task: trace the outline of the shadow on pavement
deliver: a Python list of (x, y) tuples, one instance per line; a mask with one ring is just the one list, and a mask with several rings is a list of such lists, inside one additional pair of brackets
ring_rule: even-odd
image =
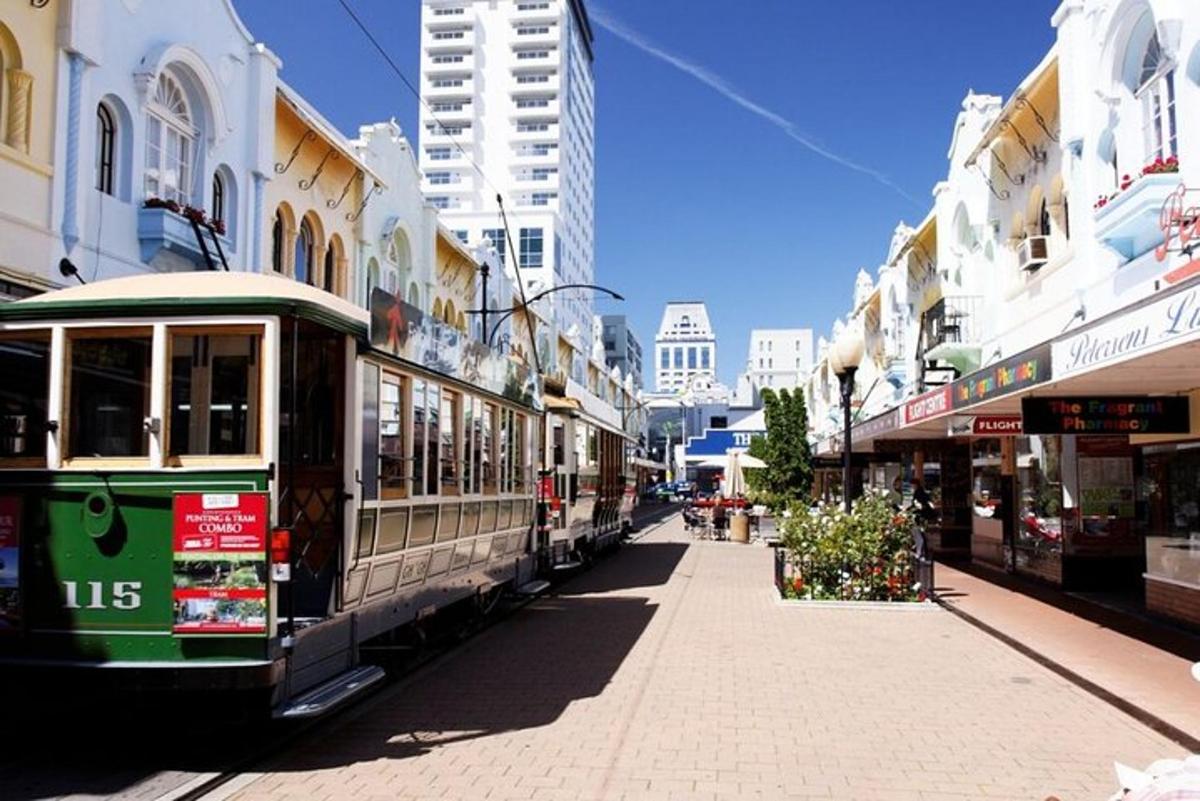
[[(1159, 620), (1147, 614), (1133, 614), (1103, 606), (1086, 599), (1066, 594), (1059, 589), (1042, 585), (1028, 579), (966, 563), (954, 563), (953, 568), (973, 577), (1028, 597), (1103, 627), (1193, 662), (1200, 661), (1200, 635)], [(970, 593), (948, 585), (945, 592), (940, 586), (937, 591), (942, 598), (969, 597)], [(938, 583), (944, 583), (946, 579), (939, 577)]]
[[(571, 703), (601, 695), (643, 634), (659, 607), (635, 590), (666, 584), (688, 547), (685, 543), (634, 543), (561, 586), (557, 595), (539, 600), (372, 701), (333, 728), (318, 728), (284, 757), (275, 760), (274, 771), (298, 771), (340, 766), (377, 758), (402, 759), (426, 753), (445, 744), (547, 725), (558, 719)], [(88, 797), (155, 798), (170, 790), (170, 776), (157, 776), (164, 771), (199, 772), (222, 771), (232, 755), (251, 753), (288, 730), (273, 724), (226, 725), (236, 711), (223, 709), (218, 703), (184, 705), (164, 694), (127, 708), (115, 699), (82, 708), (62, 705), (42, 712), (45, 732), (35, 719), (0, 732), (0, 799), (22, 801), (80, 794)], [(115, 732), (83, 747), (69, 732), (97, 731)], [(148, 791), (154, 782), (166, 782), (159, 793)]]

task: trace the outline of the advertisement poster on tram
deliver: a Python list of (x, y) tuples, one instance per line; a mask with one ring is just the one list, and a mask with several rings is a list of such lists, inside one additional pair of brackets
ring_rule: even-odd
[(20, 624), (20, 599), (19, 586), (21, 498), (11, 496), (0, 496), (0, 634), (17, 630)]
[(174, 563), (174, 633), (179, 634), (265, 634), (267, 617), (267, 569), (268, 501), (265, 493), (179, 493), (175, 495), (173, 521)]

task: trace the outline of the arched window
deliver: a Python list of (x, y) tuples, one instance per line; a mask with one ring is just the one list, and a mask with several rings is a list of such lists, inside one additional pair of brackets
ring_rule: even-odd
[(1049, 236), (1051, 232), (1051, 218), (1048, 209), (1047, 201), (1043, 199), (1040, 206), (1038, 222), (1038, 231), (1040, 236)]
[(212, 180), (212, 206), (210, 212), (210, 217), (214, 222), (219, 221), (224, 222), (226, 218), (226, 189), (224, 180), (219, 172), (214, 172)]
[(414, 282), (410, 284), (408, 292), (408, 303), (413, 306), (419, 309), (421, 307), (420, 300), (420, 293), (417, 284)]
[(331, 244), (326, 250), (324, 262), (323, 288), (330, 293), (335, 292), (336, 258), (333, 246)]
[(1142, 102), (1144, 138), (1146, 145), (1146, 161), (1151, 162), (1158, 158), (1165, 159), (1177, 154), (1176, 101), (1175, 93), (1174, 66), (1164, 58), (1156, 32), (1150, 36), (1141, 60), (1141, 67), (1136, 94)]
[(166, 200), (173, 200), (182, 205), (189, 205), (191, 197), (191, 169), (196, 133), (186, 95), (180, 83), (166, 70), (159, 75), (155, 94), (147, 107), (145, 189), (146, 197), (156, 197)]
[(115, 195), (115, 164), (117, 129), (115, 116), (107, 106), (102, 103), (97, 106), (96, 172), (95, 186), (98, 190), (109, 195)]
[(306, 219), (301, 222), (296, 240), (293, 276), (297, 281), (311, 284), (313, 279), (313, 260), (314, 236), (310, 222)]
[(282, 273), (283, 271), (285, 225), (282, 209), (277, 209), (274, 220), (272, 235), (272, 267), (274, 271)]
[(1064, 194), (1062, 201), (1062, 226), (1065, 239), (1070, 240), (1070, 234), (1069, 200)]

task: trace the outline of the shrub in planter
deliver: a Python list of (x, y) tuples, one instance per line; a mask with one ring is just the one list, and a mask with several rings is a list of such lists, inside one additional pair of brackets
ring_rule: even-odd
[(883, 495), (868, 495), (854, 504), (852, 512), (847, 515), (840, 506), (828, 505), (814, 511), (804, 507), (794, 507), (791, 516), (782, 522), (781, 541), (786, 551), (790, 571), (785, 577), (782, 590), (785, 597), (815, 600), (912, 601), (924, 600), (925, 591), (915, 580), (911, 523), (907, 515), (895, 513)]

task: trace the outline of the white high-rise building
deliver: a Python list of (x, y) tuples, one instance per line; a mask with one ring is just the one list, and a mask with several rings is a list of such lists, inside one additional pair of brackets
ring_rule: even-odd
[[(565, 283), (594, 283), (594, 124), (593, 35), (583, 0), (422, 0), (420, 159), (425, 196), (441, 213), (441, 220), (468, 244), (489, 238), (511, 270), (511, 249), (516, 249), (527, 291), (535, 292)], [(590, 347), (593, 311), (590, 293), (568, 291), (545, 298), (561, 331), (575, 327), (585, 348)], [(503, 235), (496, 194), (503, 195), (512, 247)]]
[(756, 393), (764, 388), (779, 389), (786, 388), (790, 390), (804, 385), (811, 372), (813, 357), (813, 341), (812, 330), (807, 328), (790, 329), (751, 329), (749, 351), (745, 374)]
[(695, 376), (703, 375), (715, 383), (717, 360), (717, 344), (705, 303), (694, 302), (670, 302), (666, 305), (655, 341), (655, 386), (657, 392), (681, 392), (690, 387)]

